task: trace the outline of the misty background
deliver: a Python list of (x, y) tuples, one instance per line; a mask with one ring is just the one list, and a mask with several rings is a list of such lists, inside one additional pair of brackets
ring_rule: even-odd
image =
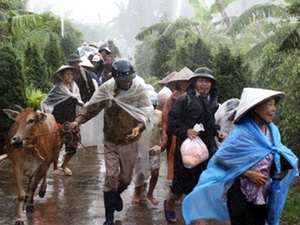
[[(133, 0), (109, 0), (105, 1), (93, 0), (35, 0), (29, 0), (26, 5), (26, 9), (31, 12), (42, 13), (49, 11), (63, 19), (70, 19), (75, 25), (84, 35), (85, 42), (100, 45), (109, 39), (113, 39), (116, 44), (122, 35), (127, 43), (128, 54), (133, 56), (135, 47), (138, 42), (135, 37), (144, 28), (163, 21), (173, 21), (180, 17), (192, 19), (195, 15), (193, 10), (188, 0), (151, 0), (147, 1)], [(247, 9), (256, 4), (268, 2), (278, 3), (282, 3), (283, 0), (241, 0), (235, 1), (226, 8), (226, 12), (231, 16), (233, 15), (238, 16)], [(215, 1), (213, 0), (198, 0), (209, 8)], [(221, 15), (216, 14), (213, 21), (217, 21), (221, 19)]]

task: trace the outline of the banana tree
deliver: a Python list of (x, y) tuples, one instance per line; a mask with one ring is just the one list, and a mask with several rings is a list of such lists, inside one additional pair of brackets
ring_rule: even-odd
[(291, 1), (292, 3), (290, 7), (289, 6), (288, 11), (292, 17), (293, 15), (297, 20), (298, 22), (294, 24), (291, 25), (292, 27), (290, 32), (286, 34), (286, 38), (282, 41), (282, 43), (279, 48), (279, 51), (284, 51), (288, 52), (291, 50), (293, 50), (300, 49), (300, 3), (299, 3), (295, 1)]
[(25, 1), (21, 0), (13, 0), (9, 1), (1, 1), (0, 4), (0, 42), (5, 40), (9, 41), (13, 41), (17, 37), (21, 36), (23, 34), (33, 30), (42, 24), (42, 17), (37, 14), (31, 13), (23, 10)]
[(216, 0), (215, 3), (208, 7), (205, 6), (202, 1), (198, 0), (189, 0), (189, 3), (192, 7), (194, 11), (195, 17), (195, 21), (199, 24), (198, 28), (200, 37), (204, 42), (208, 42), (213, 45), (217, 45), (222, 42), (223, 44), (231, 42), (230, 37), (225, 35), (221, 29), (219, 29), (221, 22), (219, 23), (214, 22), (214, 16), (218, 13), (220, 13), (222, 17), (222, 21), (227, 25), (225, 26), (230, 26), (231, 22), (225, 10), (228, 5), (237, 0), (230, 0), (224, 1)]

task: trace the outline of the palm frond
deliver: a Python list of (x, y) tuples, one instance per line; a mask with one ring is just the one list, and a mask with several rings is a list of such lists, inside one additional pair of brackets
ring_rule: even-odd
[(140, 33), (137, 34), (135, 38), (140, 41), (142, 41), (150, 35), (155, 34), (153, 33), (158, 33), (160, 36), (163, 33), (170, 23), (171, 22), (160, 22), (162, 23), (157, 23), (153, 25), (143, 29)]
[[(37, 14), (33, 14), (29, 13), (25, 14), (15, 11), (10, 11), (8, 15), (8, 20), (10, 23), (11, 21), (9, 30), (10, 32), (13, 36), (17, 36), (25, 32), (27, 32), (33, 30), (42, 24), (42, 17)], [(26, 28), (27, 30), (24, 29)]]
[(180, 17), (173, 22), (168, 25), (164, 31), (162, 35), (166, 35), (167, 36), (175, 34), (178, 31), (183, 30), (187, 30), (187, 29), (191, 31), (191, 27), (197, 27), (198, 23), (187, 18), (184, 18)]
[[(220, 3), (223, 9), (225, 9), (232, 3), (236, 1), (239, 1), (237, 0), (221, 0)], [(211, 7), (211, 10), (210, 8), (211, 13), (216, 14), (220, 12), (219, 9), (219, 8), (215, 2)]]
[(288, 7), (288, 12), (292, 15), (298, 17), (300, 17), (300, 3), (298, 2), (296, 2), (294, 3)]
[(195, 14), (195, 20), (201, 24), (204, 23), (206, 23), (207, 20), (211, 18), (212, 15), (211, 14), (207, 8), (201, 3), (203, 1), (195, 0), (189, 0), (189, 3), (192, 7)]
[(287, 35), (289, 36), (287, 36), (279, 47), (278, 51), (280, 52), (281, 51), (289, 52), (295, 50), (300, 49), (300, 35), (298, 30), (300, 26), (300, 23), (299, 23), (296, 28), (296, 29), (292, 31), (292, 32)]
[(16, 47), (17, 45), (18, 49), (25, 51), (28, 45), (33, 46), (35, 46), (39, 53), (40, 51), (41, 55), (43, 55), (46, 47), (49, 44), (50, 40), (50, 31), (48, 27), (44, 26), (36, 29), (31, 32), (25, 33), (16, 43)]
[[(286, 47), (290, 46), (291, 47), (295, 45), (295, 43), (289, 43), (288, 45), (289, 36), (292, 40), (291, 41), (294, 40), (297, 44), (297, 37), (292, 35), (289, 34), (291, 34), (298, 29), (299, 25), (295, 28), (295, 25), (293, 24), (289, 24), (291, 25), (287, 25), (279, 30), (264, 40), (259, 42), (258, 44), (253, 47), (247, 52), (247, 56), (251, 58), (255, 58), (259, 57), (260, 53), (261, 53), (263, 48), (268, 44), (273, 43), (277, 46), (278, 46), (278, 50), (279, 49), (283, 48), (281, 47), (284, 42), (286, 42)], [(285, 50), (284, 48), (280, 51), (288, 51), (288, 49)], [(299, 43), (299, 37), (298, 39), (298, 45)]]
[(266, 3), (262, 4), (259, 4), (252, 7), (247, 10), (233, 23), (231, 27), (227, 32), (227, 34), (231, 36), (235, 36), (242, 32), (246, 27), (254, 21), (266, 18), (272, 18), (270, 17), (278, 18), (282, 17), (283, 18), (287, 18), (288, 16), (287, 12), (284, 7), (281, 6), (281, 5)]

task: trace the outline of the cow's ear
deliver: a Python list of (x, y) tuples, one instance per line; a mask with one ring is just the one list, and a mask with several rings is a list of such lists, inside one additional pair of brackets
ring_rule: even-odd
[(16, 109), (19, 111), (23, 110), (23, 108), (21, 106), (17, 105), (15, 105)]
[(4, 113), (8, 115), (9, 118), (15, 121), (17, 116), (19, 115), (19, 112), (14, 110), (8, 109), (3, 109)]
[(46, 113), (44, 113), (39, 110), (36, 112), (38, 113), (38, 117), (40, 122), (46, 122), (44, 121), (48, 118), (47, 117)]
[(44, 113), (38, 110), (37, 113), (38, 111), (38, 118), (40, 122), (45, 122), (45, 121), (47, 117), (48, 116)]

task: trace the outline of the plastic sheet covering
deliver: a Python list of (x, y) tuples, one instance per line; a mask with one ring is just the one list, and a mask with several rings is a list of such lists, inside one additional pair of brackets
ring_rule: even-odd
[[(122, 91), (114, 98), (115, 80), (111, 79), (106, 82), (106, 84), (97, 89), (90, 101), (86, 103), (87, 106), (105, 100), (109, 100), (108, 106), (109, 108), (113, 101), (132, 116), (139, 121), (145, 123), (146, 129), (142, 133), (141, 137), (138, 141), (138, 151), (139, 157), (142, 161), (141, 165), (145, 176), (147, 175), (149, 166), (148, 160), (149, 152), (149, 136), (151, 129), (150, 119), (152, 116), (153, 111), (153, 107), (151, 103), (150, 98), (144, 99), (145, 102), (141, 103), (144, 107), (137, 108), (131, 105), (126, 103), (129, 98), (133, 102), (139, 102), (142, 90), (141, 86), (144, 86), (146, 92), (146, 86), (142, 77), (136, 76), (133, 80), (130, 89), (126, 91)], [(101, 133), (103, 132), (101, 128)]]
[(278, 180), (273, 180), (271, 184), (268, 204), (268, 211), (267, 224), (270, 225), (275, 225), (279, 223), (279, 217), (277, 217), (276, 212), (276, 210), (279, 206), (280, 208), (280, 201), (279, 201), (281, 193), (280, 181)]
[(89, 55), (93, 55), (97, 53), (98, 51), (98, 49), (92, 46), (80, 46), (82, 47), (78, 47), (77, 50), (79, 54), (80, 57), (84, 56), (89, 57)]
[[(239, 103), (239, 99), (235, 98), (231, 98), (220, 105), (216, 113), (215, 114), (215, 118), (216, 122), (215, 123), (221, 126), (221, 132), (225, 134), (225, 138), (227, 137), (234, 127), (233, 121), (229, 120), (230, 117), (235, 113)], [(221, 144), (218, 139), (219, 138), (215, 137), (215, 140), (218, 146), (222, 145)]]
[(81, 125), (80, 128), (81, 139), (82, 147), (97, 146), (99, 150), (100, 149), (103, 149), (103, 117), (104, 111), (101, 111), (98, 115), (90, 120), (84, 124)]

